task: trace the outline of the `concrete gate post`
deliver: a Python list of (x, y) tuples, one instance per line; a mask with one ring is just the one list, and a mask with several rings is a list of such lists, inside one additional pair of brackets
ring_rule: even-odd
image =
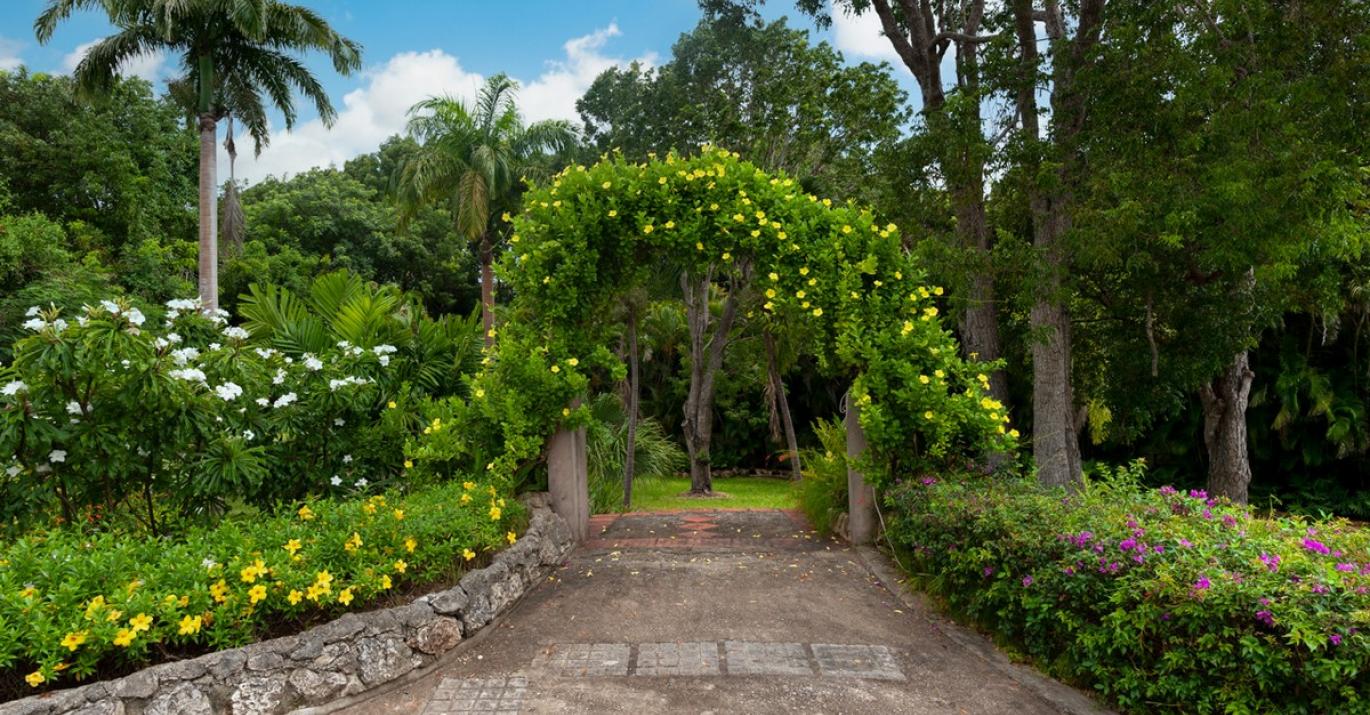
[(846, 411), (844, 419), (848, 464), (848, 526), (850, 542), (855, 545), (865, 545), (873, 543), (876, 531), (876, 518), (873, 486), (866, 481), (863, 474), (854, 468), (855, 460), (862, 455), (867, 446), (866, 438), (859, 423), (860, 408), (851, 397), (850, 391), (845, 399)]
[(588, 494), (588, 475), (586, 437), (586, 428), (582, 426), (574, 430), (560, 429), (552, 435), (548, 443), (548, 476), (549, 494), (553, 511), (564, 518), (570, 527), (573, 539), (578, 542), (588, 538), (590, 509)]

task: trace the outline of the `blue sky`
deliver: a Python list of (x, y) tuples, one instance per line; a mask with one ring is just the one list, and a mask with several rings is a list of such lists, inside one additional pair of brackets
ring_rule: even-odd
[[(696, 0), (522, 0), (518, 2), (479, 2), (472, 0), (295, 0), (319, 10), (341, 33), (364, 44), (364, 71), (340, 78), (322, 58), (309, 58), (340, 112), (333, 128), (324, 128), (310, 112), (304, 112), (293, 133), (274, 126), (272, 146), (259, 158), (239, 157), (239, 175), (248, 179), (299, 172), (313, 166), (335, 164), (376, 147), (383, 139), (403, 129), (405, 111), (411, 103), (433, 94), (472, 95), (486, 76), (503, 71), (521, 81), (520, 105), (528, 119), (575, 118), (574, 101), (601, 70), (635, 61), (657, 65), (669, 58), (671, 44), (700, 19)], [(6, 0), (0, 4), (0, 70), (24, 64), (32, 71), (70, 72), (86, 45), (109, 33), (109, 24), (96, 11), (76, 14), (61, 27), (48, 45), (42, 47), (33, 39), (32, 22), (46, 3), (42, 0)], [(814, 38), (830, 41), (851, 61), (889, 59), (901, 84), (916, 97), (910, 75), (896, 61), (874, 18), (838, 18), (832, 30), (818, 31), (785, 0), (770, 0), (768, 16), (790, 15), (791, 25), (813, 30)], [(148, 56), (128, 65), (125, 71), (157, 82), (177, 72), (174, 59)]]

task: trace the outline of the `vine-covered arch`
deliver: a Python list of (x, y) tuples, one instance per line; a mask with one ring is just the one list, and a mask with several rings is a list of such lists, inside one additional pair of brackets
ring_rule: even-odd
[[(461, 439), (474, 446), (469, 456), (483, 459), (496, 475), (513, 478), (541, 452), (546, 437), (558, 428), (581, 425), (589, 416), (575, 404), (592, 389), (623, 377), (624, 365), (606, 346), (617, 323), (608, 319), (625, 293), (662, 271), (714, 276), (730, 290), (744, 292), (743, 313), (777, 331), (796, 331), (805, 349), (827, 373), (848, 378), (869, 447), (860, 467), (879, 486), (909, 464), (959, 453), (1012, 449), (1016, 438), (1002, 406), (987, 395), (987, 367), (960, 358), (954, 338), (939, 322), (939, 288), (927, 284), (923, 273), (902, 246), (896, 226), (880, 224), (869, 210), (807, 195), (793, 178), (766, 172), (726, 150), (705, 147), (698, 155), (633, 163), (612, 155), (591, 166), (573, 166), (525, 194), (523, 213), (511, 219), (514, 231), (498, 272), (514, 293), (466, 400), (453, 401), (451, 418), (461, 424)], [(411, 450), (416, 459), (445, 459), (461, 452), (455, 437), (431, 434)]]

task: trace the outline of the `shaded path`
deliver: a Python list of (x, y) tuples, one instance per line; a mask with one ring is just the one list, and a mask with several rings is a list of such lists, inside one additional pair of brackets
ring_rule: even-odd
[(653, 712), (1018, 713), (1058, 713), (1063, 708), (1023, 687), (884, 589), (847, 546), (818, 538), (796, 514), (779, 511), (728, 512), (724, 511), (595, 517), (591, 539), (574, 551), (568, 562), (507, 615), (422, 678), (341, 711), (346, 713), (567, 712)]

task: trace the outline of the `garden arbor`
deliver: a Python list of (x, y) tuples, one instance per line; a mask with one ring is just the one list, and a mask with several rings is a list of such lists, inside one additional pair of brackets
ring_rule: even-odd
[(869, 540), (874, 529), (862, 518), (873, 505), (871, 487), (890, 482), (899, 471), (921, 468), (954, 454), (1010, 449), (1016, 437), (1000, 404), (988, 396), (988, 367), (961, 359), (952, 335), (940, 325), (936, 303), (942, 289), (926, 285), (922, 273), (903, 250), (895, 225), (880, 225), (868, 210), (807, 195), (791, 177), (768, 174), (729, 151), (706, 147), (697, 155), (630, 163), (614, 155), (590, 167), (574, 166), (525, 194), (524, 211), (512, 220), (511, 246), (499, 268), (515, 295), (495, 346), (488, 351), (464, 409), (474, 412), (476, 428), (502, 444), (486, 469), (510, 479), (541, 453), (547, 438), (550, 487), (556, 504), (584, 537), (586, 518), (584, 425), (589, 416), (582, 398), (624, 376), (624, 363), (607, 348), (616, 325), (606, 319), (626, 293), (655, 274), (679, 275), (682, 286), (715, 287), (726, 296), (721, 323), (731, 310), (772, 330), (795, 332), (823, 371), (850, 380), (848, 417), (854, 540)]

